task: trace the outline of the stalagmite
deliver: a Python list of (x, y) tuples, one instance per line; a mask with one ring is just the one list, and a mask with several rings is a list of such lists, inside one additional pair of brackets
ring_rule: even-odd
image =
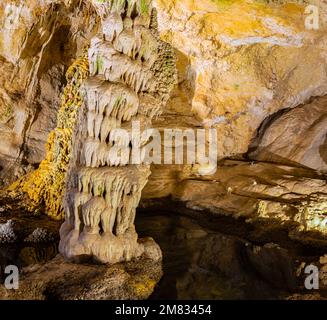
[[(161, 258), (161, 251), (153, 240), (139, 241), (134, 224), (136, 209), (141, 198), (141, 194), (150, 174), (150, 167), (146, 165), (131, 165), (129, 161), (133, 142), (130, 137), (123, 134), (121, 127), (131, 133), (133, 120), (139, 120), (144, 128), (149, 126), (153, 117), (158, 116), (163, 108), (176, 81), (176, 71), (174, 55), (172, 48), (160, 40), (156, 28), (156, 14), (148, 0), (115, 0), (109, 1), (93, 0), (92, 2), (102, 19), (102, 34), (93, 39), (89, 50), (90, 78), (83, 84), (84, 104), (80, 112), (73, 140), (74, 149), (68, 175), (64, 203), (66, 218), (61, 230), (60, 252), (68, 259), (77, 262), (85, 258), (104, 263), (114, 263), (131, 260), (144, 254), (153, 259), (157, 260)], [(149, 141), (142, 141), (143, 146)]]

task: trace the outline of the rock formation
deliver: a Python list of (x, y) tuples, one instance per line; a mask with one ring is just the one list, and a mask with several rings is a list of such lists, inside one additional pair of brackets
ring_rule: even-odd
[(327, 92), (326, 45), (326, 2), (321, 0), (319, 6), (320, 22), (318, 30), (308, 30), (305, 26), (305, 4), (292, 3), (264, 4), (254, 1), (221, 2), (217, 1), (157, 1), (159, 30), (162, 37), (178, 50), (179, 83), (176, 87), (163, 115), (153, 124), (162, 130), (167, 127), (181, 129), (202, 127), (215, 128), (218, 133), (219, 166), (215, 175), (200, 178), (195, 167), (189, 166), (153, 166), (151, 178), (143, 193), (144, 206), (154, 199), (171, 197), (196, 210), (209, 210), (212, 214), (227, 215), (246, 218), (248, 222), (268, 223), (277, 226), (292, 225), (292, 236), (305, 242), (306, 237), (296, 232), (315, 231), (326, 233), (325, 220), (326, 212), (326, 171), (325, 144), (326, 132), (325, 120), (327, 103), (324, 96)]
[(95, 300), (145, 300), (152, 294), (155, 286), (159, 281), (162, 275), (161, 262), (154, 263), (148, 259), (110, 266), (106, 265), (83, 265), (68, 263), (60, 255), (45, 265), (35, 265), (24, 270), (21, 275), (19, 290), (7, 290), (2, 286), (0, 286), (0, 300), (68, 300), (72, 301)]
[(47, 214), (54, 219), (59, 220), (63, 218), (63, 210), (62, 203), (65, 187), (66, 176), (70, 159), (72, 152), (72, 135), (79, 109), (82, 105), (83, 99), (80, 91), (83, 81), (87, 79), (89, 72), (88, 60), (85, 54), (77, 59), (68, 69), (66, 75), (67, 84), (62, 95), (62, 103), (57, 116), (57, 126), (49, 135), (46, 148), (47, 153), (45, 158), (40, 164), (38, 169), (24, 176), (9, 187), (8, 190), (14, 196), (21, 194), (27, 194), (28, 201), (23, 202), (29, 211), (34, 211), (40, 206), (44, 206)]
[[(326, 118), (327, 98), (327, 6), (325, 0), (319, 2), (319, 29), (308, 29), (306, 25), (306, 7), (311, 1), (221, 0), (82, 0), (36, 0), (28, 2), (7, 0), (0, 4), (0, 165), (0, 182), (11, 190), (12, 199), (5, 198), (4, 215), (1, 225), (3, 242), (12, 242), (16, 236), (21, 239), (45, 238), (37, 224), (24, 236), (16, 234), (16, 220), (6, 212), (17, 214), (15, 203), (30, 210), (30, 219), (40, 219), (40, 211), (57, 220), (66, 219), (61, 229), (60, 251), (66, 259), (79, 262), (90, 259), (106, 263), (128, 261), (143, 255), (157, 261), (161, 256), (160, 250), (153, 240), (139, 240), (134, 224), (135, 212), (140, 200), (143, 207), (149, 207), (154, 203), (178, 203), (202, 219), (214, 216), (231, 218), (260, 233), (264, 228), (268, 235), (282, 229), (295, 242), (320, 247), (327, 243), (327, 167)], [(131, 163), (132, 148), (144, 150), (150, 143), (148, 136), (138, 141), (132, 134), (136, 120), (141, 128), (176, 129), (216, 129), (218, 142), (217, 173), (205, 176), (199, 175), (199, 164), (152, 165)], [(68, 274), (77, 267), (60, 259), (56, 261), (63, 265)], [(211, 257), (213, 245), (208, 245), (207, 258)], [(175, 214), (181, 213), (178, 208), (169, 209)], [(65, 296), (58, 283), (58, 295)], [(49, 274), (43, 269), (45, 279)]]
[(132, 120), (139, 120), (145, 128), (151, 124), (151, 119), (159, 114), (169, 97), (170, 92), (175, 82), (175, 66), (174, 55), (170, 46), (159, 40), (156, 28), (156, 12), (152, 8), (150, 1), (112, 1), (104, 2), (95, 0), (93, 3), (102, 20), (102, 33), (91, 40), (91, 45), (89, 50), (90, 78), (84, 83), (85, 103), (81, 110), (73, 140), (73, 153), (67, 180), (66, 196), (64, 200), (65, 222), (61, 229), (60, 251), (66, 258), (76, 260), (87, 257), (92, 257), (100, 262), (111, 263), (129, 261), (133, 258), (141, 256), (145, 251), (156, 260), (160, 258), (160, 249), (155, 247), (155, 243), (139, 243), (134, 224), (136, 209), (141, 198), (141, 194), (150, 174), (150, 168), (148, 164), (131, 165), (132, 148), (140, 148), (146, 144), (146, 139), (138, 146), (134, 137), (125, 140), (118, 129), (123, 128), (132, 133)]
[(270, 117), (262, 124), (257, 136), (252, 143), (249, 149), (249, 154), (250, 158), (262, 161), (266, 161), (289, 164), (300, 164), (318, 171), (323, 172), (327, 172), (327, 146), (327, 116), (326, 111), (327, 101), (326, 97), (313, 100), (307, 104), (289, 110), (285, 110)]
[(56, 127), (58, 114), (61, 104), (61, 93), (66, 83), (65, 74), (69, 66), (73, 64), (75, 59), (83, 55), (85, 46), (89, 45), (90, 38), (96, 33), (99, 25), (97, 16), (91, 3), (78, 0), (72, 0), (62, 1), (55, 0), (51, 1), (1, 1), (0, 6), (0, 68), (1, 72), (0, 83), (0, 162), (1, 170), (0, 175), (1, 183), (7, 186), (25, 174), (34, 170), (46, 156), (45, 146), (50, 132)]
[[(210, 0), (196, 1), (182, 0), (177, 2), (154, 0), (157, 16), (150, 21), (147, 2), (132, 3), (125, 9), (118, 2), (111, 9), (120, 12), (126, 9), (133, 19), (119, 19), (119, 15), (109, 15), (109, 3), (66, 1), (51, 1), (51, 4), (9, 5), (12, 11), (9, 17), (17, 13), (17, 19), (4, 19), (5, 27), (10, 30), (10, 37), (1, 36), (9, 51), (2, 50), (4, 76), (2, 98), (4, 125), (0, 131), (3, 138), (0, 142), (3, 183), (31, 168), (45, 154), (36, 139), (33, 128), (40, 127), (42, 131), (50, 131), (53, 125), (39, 125), (50, 112), (49, 103), (39, 103), (48, 92), (50, 96), (60, 96), (43, 89), (63, 74), (62, 68), (72, 59), (56, 52), (54, 62), (48, 59), (49, 50), (64, 41), (64, 30), (68, 30), (69, 45), (64, 48), (71, 56), (82, 54), (82, 47), (91, 43), (89, 55), (92, 76), (84, 85), (87, 109), (84, 115), (88, 121), (80, 119), (78, 124), (87, 128), (88, 132), (76, 132), (74, 162), (70, 171), (83, 172), (93, 181), (91, 168), (97, 168), (120, 171), (123, 163), (110, 150), (114, 150), (111, 131), (121, 128), (131, 130), (131, 120), (141, 120), (144, 129), (161, 108), (157, 100), (167, 99), (168, 89), (160, 85), (170, 69), (158, 67), (157, 51), (158, 37), (169, 43), (176, 50), (179, 79), (160, 118), (154, 118), (153, 126), (157, 128), (215, 128), (218, 134), (220, 173), (201, 179), (193, 166), (152, 166), (152, 175), (142, 195), (143, 200), (173, 196), (195, 209), (208, 209), (215, 212), (253, 218), (261, 217), (280, 222), (295, 221), (300, 230), (324, 230), (326, 153), (325, 98), (311, 99), (326, 94), (326, 4), (322, 1), (319, 6), (320, 22), (318, 31), (305, 28), (305, 3), (267, 3), (260, 1), (234, 1), (230, 3)], [(57, 128), (50, 136), (46, 158), (36, 171), (19, 181), (18, 185), (30, 201), (26, 201), (32, 212), (39, 205), (43, 205), (50, 216), (57, 219), (63, 218), (62, 198), (67, 167), (71, 154), (70, 141), (74, 122), (64, 102), (57, 115)], [(15, 81), (9, 83), (10, 65), (19, 60)], [(104, 98), (99, 108), (92, 106), (98, 95)], [(140, 191), (147, 180), (148, 168), (144, 168), (144, 182), (140, 181)], [(102, 19), (100, 36), (92, 37), (100, 27), (98, 16)], [(79, 90), (79, 85), (71, 88), (69, 78), (66, 90)], [(129, 149), (126, 141), (116, 145), (125, 149)], [(80, 24), (85, 20), (88, 28), (83, 31)], [(103, 111), (110, 115), (103, 119), (98, 113)], [(69, 189), (78, 187), (70, 174), (72, 182)], [(9, 9), (3, 4), (1, 8), (4, 15)], [(47, 30), (42, 37), (37, 37), (41, 29)], [(150, 30), (144, 32), (144, 26), (151, 23)], [(16, 37), (22, 33), (26, 35), (26, 40)], [(66, 19), (58, 21), (57, 12)], [(240, 162), (228, 162), (225, 158), (231, 158)], [(276, 193), (276, 185), (280, 186), (280, 191)], [(45, 12), (45, 16), (39, 15), (40, 10)], [(304, 169), (300, 166), (305, 166), (314, 170)], [(20, 79), (25, 85), (15, 82)], [(53, 89), (59, 91), (57, 83)], [(112, 96), (124, 98), (115, 100)], [(262, 171), (266, 180), (262, 181)]]

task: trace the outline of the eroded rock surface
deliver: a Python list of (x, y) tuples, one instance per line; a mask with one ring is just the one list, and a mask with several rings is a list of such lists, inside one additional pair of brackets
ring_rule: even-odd
[(326, 177), (310, 169), (269, 163), (250, 161), (229, 161), (222, 162), (215, 175), (204, 177), (198, 176), (196, 168), (189, 167), (185, 168), (177, 167), (172, 168), (160, 167), (155, 168), (154, 173), (143, 193), (144, 201), (162, 197), (172, 197), (185, 203), (187, 207), (197, 210), (208, 210), (214, 214), (231, 216), (235, 218), (244, 217), (250, 222), (262, 221), (266, 220), (272, 224), (297, 226), (297, 231), (320, 231), (323, 237), (326, 233), (326, 202), (327, 186)]
[[(295, 107), (307, 101), (310, 97), (323, 95), (327, 93), (326, 52), (326, 3), (321, 0), (319, 10), (321, 17), (319, 30), (306, 30), (305, 25), (304, 5), (293, 4), (275, 5), (264, 4), (257, 1), (238, 1), (224, 2), (207, 0), (201, 1), (193, 1), (187, 0), (175, 1), (155, 0), (158, 11), (158, 24), (161, 36), (184, 56), (180, 65), (186, 72), (181, 78), (180, 88), (188, 86), (187, 96), (189, 100), (182, 100), (182, 94), (175, 98), (175, 111), (185, 108), (188, 102), (188, 110), (203, 126), (216, 128), (218, 132), (219, 150), (220, 158), (233, 156), (247, 152), (249, 145), (257, 130), (265, 119), (279, 110)], [(185, 120), (190, 123), (186, 117), (182, 117), (181, 124)]]
[(67, 180), (67, 186), (64, 203), (65, 221), (61, 229), (60, 251), (66, 258), (77, 261), (88, 256), (104, 263), (114, 263), (131, 260), (140, 257), (144, 252), (156, 261), (161, 259), (160, 249), (151, 239), (144, 243), (139, 241), (134, 224), (136, 209), (141, 198), (141, 194), (150, 174), (150, 166), (141, 162), (132, 164), (132, 148), (143, 148), (149, 141), (149, 137), (137, 142), (138, 138), (126, 139), (120, 128), (132, 131), (132, 121), (138, 121), (142, 127), (149, 127), (154, 116), (159, 115), (169, 97), (170, 92), (175, 82), (175, 60), (171, 47), (159, 39), (156, 28), (156, 15), (149, 1), (114, 1), (110, 2), (92, 1), (102, 19), (102, 34), (92, 39), (89, 51), (90, 77), (85, 84), (85, 104), (80, 111), (80, 118), (76, 125), (76, 131), (73, 140), (73, 153)]
[[(175, 48), (179, 73), (179, 80), (172, 93), (162, 117), (153, 122), (157, 128), (184, 128), (214, 127), (218, 130), (219, 158), (249, 156), (248, 166), (254, 161), (266, 161), (297, 167), (301, 165), (323, 172), (326, 168), (325, 116), (326, 104), (324, 98), (307, 102), (310, 98), (326, 94), (326, 3), (322, 0), (319, 7), (320, 21), (319, 30), (306, 30), (305, 25), (305, 4), (269, 4), (256, 1), (235, 1), (228, 3), (206, 0), (196, 2), (187, 0), (177, 1), (157, 1), (153, 2), (157, 10), (159, 35)], [(37, 2), (22, 6), (22, 10), (10, 34), (3, 34), (4, 42), (12, 49), (3, 53), (4, 71), (3, 100), (10, 95), (9, 88), (16, 88), (15, 82), (9, 85), (10, 64), (17, 60), (22, 74), (16, 74), (15, 81), (25, 81), (28, 73), (23, 66), (28, 65), (30, 74), (38, 73), (28, 59), (37, 59), (35, 53), (25, 54), (30, 48), (53, 47), (53, 42), (58, 43), (65, 31), (51, 37), (51, 23), (57, 26), (55, 13), (47, 20), (48, 15), (40, 16), (36, 12), (59, 12), (67, 18), (60, 22), (80, 35), (72, 45), (78, 51), (87, 41), (82, 40), (84, 35), (88, 40), (97, 27), (95, 11), (84, 5), (80, 7), (74, 2), (54, 1), (49, 7)], [(107, 19), (103, 34), (107, 34), (107, 42), (94, 38), (92, 45), (93, 71), (124, 66), (121, 72), (125, 72), (127, 85), (134, 81), (133, 85), (142, 91), (148, 84), (150, 74), (141, 72), (139, 64), (130, 64), (141, 47), (137, 38), (117, 18)], [(178, 197), (174, 189), (188, 174), (189, 168), (154, 166), (150, 184), (144, 193), (144, 198), (158, 198), (171, 195)], [(92, 166), (109, 163), (105, 156), (107, 149), (98, 147), (89, 139), (85, 145), (89, 150), (84, 162)], [(14, 125), (0, 131), (6, 136), (0, 143), (5, 144), (12, 143), (10, 137), (16, 130), (15, 119), (21, 119), (19, 123), (25, 123), (25, 117), (17, 105), (13, 110), (23, 116), (11, 118), (11, 112), (5, 112), (5, 118)], [(135, 115), (136, 105), (148, 104), (129, 92), (125, 105), (120, 106), (122, 119)], [(40, 83), (41, 87), (49, 88), (49, 81), (56, 82), (63, 66), (59, 63), (54, 66)], [(16, 149), (4, 147), (4, 173), (12, 176), (8, 168), (7, 154), (17, 159), (17, 150), (25, 150), (21, 142), (15, 143)], [(27, 140), (34, 143), (29, 157), (36, 159), (27, 163), (36, 163), (41, 157), (33, 130), (26, 134)], [(215, 177), (210, 177), (211, 183), (208, 193), (222, 204), (220, 189), (214, 184)], [(88, 82), (89, 89), (104, 94), (106, 89), (99, 79)], [(110, 125), (116, 126), (107, 119), (106, 124), (99, 133), (102, 145)], [(38, 114), (40, 118), (53, 119), (49, 114), (48, 104), (43, 106)], [(245, 185), (251, 185), (253, 178), (260, 179), (255, 169), (249, 179), (242, 174)], [(49, 22), (43, 37), (36, 37), (43, 23)], [(143, 51), (144, 59), (152, 63), (153, 51)], [(82, 32), (79, 27), (85, 17), (90, 31)], [(23, 42), (16, 35), (26, 34), (29, 27), (31, 36)], [(104, 52), (115, 54), (113, 50), (123, 53), (110, 60)], [(45, 100), (55, 92), (47, 89), (40, 99)], [(302, 185), (301, 170), (291, 180), (299, 179), (298, 185)], [(249, 201), (258, 204), (257, 196), (252, 200), (253, 193), (247, 193)], [(106, 77), (111, 80), (120, 74), (106, 72)], [(31, 105), (25, 93), (20, 98), (25, 103)], [(302, 192), (302, 198), (313, 193), (307, 189)], [(271, 172), (276, 168), (265, 163), (264, 167)], [(231, 193), (232, 186), (224, 186), (226, 193)], [(289, 183), (280, 176), (278, 184)], [(70, 54), (74, 51), (65, 47), (63, 51)], [(157, 113), (156, 109), (148, 108), (146, 112)], [(97, 6), (101, 16), (107, 13)], [(19, 51), (19, 43), (25, 43), (23, 49)], [(230, 204), (222, 205), (222, 210), (228, 209)], [(46, 43), (48, 38), (52, 39), (51, 46)], [(147, 41), (151, 44), (151, 36), (147, 35)], [(2, 4), (4, 18), (6, 6)], [(18, 139), (25, 135), (19, 131)], [(115, 33), (122, 35), (115, 40)], [(111, 40), (114, 48), (108, 48)], [(324, 176), (318, 175), (320, 180), (324, 181)], [(282, 186), (286, 191), (290, 188), (286, 185)], [(35, 129), (44, 127), (34, 124)], [(121, 90), (116, 86), (116, 95)], [(44, 54), (43, 61), (49, 60)], [(133, 74), (139, 75), (133, 80)], [(92, 158), (93, 153), (98, 155)]]
[(315, 99), (310, 103), (299, 106), (291, 110), (287, 110), (270, 118), (268, 118), (259, 131), (258, 136), (250, 147), (250, 158), (262, 161), (291, 164), (300, 164), (307, 167), (312, 168), (320, 172), (327, 172), (327, 97)]
[(44, 265), (37, 265), (25, 268), (22, 272), (19, 290), (6, 290), (4, 286), (0, 286), (0, 299), (3, 300), (139, 300), (146, 299), (152, 294), (155, 287), (162, 275), (161, 262), (154, 263), (151, 259), (141, 259), (125, 264), (118, 264), (114, 266), (100, 265), (78, 265), (65, 262), (61, 256), (58, 256), (50, 262)]
[[(161, 253), (151, 240), (140, 244), (133, 224), (135, 209), (140, 199), (150, 202), (154, 199), (172, 197), (198, 212), (242, 218), (252, 225), (274, 231), (274, 227), (284, 227), (292, 239), (319, 246), (326, 243), (327, 224), (326, 147), (327, 70), (326, 1), (321, 1), (319, 7), (320, 21), (319, 30), (306, 30), (305, 25), (305, 4), (268, 4), (261, 1), (225, 1), (155, 0), (157, 16), (149, 14), (147, 2), (130, 1), (129, 11), (125, 12), (124, 1), (111, 2), (95, 1), (56, 1), (21, 3), (17, 1), (4, 1), (0, 6), (3, 28), (0, 33), (0, 164), (3, 168), (0, 178), (6, 183), (32, 169), (43, 157), (47, 133), (54, 127), (65, 69), (86, 45), (90, 45), (89, 54), (91, 77), (84, 85), (85, 102), (75, 134), (73, 159), (69, 174), (65, 204), (67, 215), (62, 231), (62, 253), (77, 260), (92, 257), (104, 262), (115, 262), (138, 257), (146, 250), (155, 261)], [(152, 176), (148, 166), (129, 166), (120, 159), (110, 156), (112, 130), (119, 128), (130, 129), (131, 120), (141, 120), (143, 128), (150, 126), (152, 118), (160, 112), (169, 95), (169, 100), (162, 117), (153, 121), (154, 126), (160, 128), (216, 128), (218, 133), (219, 169), (214, 175), (204, 177), (198, 176), (198, 166), (152, 166)], [(178, 74), (178, 82), (171, 94), (171, 53), (172, 46), (176, 51)], [(168, 52), (168, 68), (162, 68), (162, 57)], [(182, 290), (192, 280), (188, 277), (181, 285)], [(252, 263), (256, 264), (261, 255), (256, 253)], [(129, 147), (122, 140), (120, 147)], [(56, 201), (55, 212), (61, 206)], [(93, 37), (100, 25), (100, 33)], [(158, 36), (171, 46), (159, 41)]]
[(304, 4), (265, 5), (254, 2), (235, 1), (227, 4), (211, 1), (169, 1), (156, 1), (161, 36), (177, 49), (179, 80), (164, 114), (155, 124), (158, 128), (185, 128), (214, 127), (218, 132), (219, 158), (235, 158), (240, 162), (221, 161), (216, 174), (205, 178), (197, 176), (197, 166), (153, 166), (150, 181), (143, 194), (143, 200), (158, 198), (173, 197), (198, 210), (209, 209), (212, 213), (246, 217), (252, 221), (263, 218), (278, 223), (286, 224), (290, 221), (295, 222), (302, 231), (307, 230), (325, 232), (326, 198), (326, 142), (325, 120), (327, 107), (325, 96), (326, 88), (326, 2), (320, 2), (320, 27), (317, 31), (305, 29)]
[(0, 164), (1, 168), (0, 177), (5, 186), (14, 181), (25, 173), (32, 170), (34, 165), (38, 165), (45, 156), (45, 145), (49, 132), (55, 127), (57, 115), (60, 104), (61, 90), (65, 83), (65, 72), (75, 58), (82, 54), (84, 48), (95, 33), (98, 27), (97, 16), (89, 3), (78, 1), (54, 1), (2, 1), (0, 5), (0, 113)]

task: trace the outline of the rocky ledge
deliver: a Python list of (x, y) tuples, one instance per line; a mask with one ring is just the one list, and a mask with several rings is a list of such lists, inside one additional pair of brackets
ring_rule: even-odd
[(162, 276), (162, 269), (161, 262), (154, 262), (151, 260), (143, 257), (128, 263), (112, 265), (76, 264), (68, 263), (59, 255), (45, 265), (35, 265), (23, 269), (21, 274), (19, 290), (6, 290), (4, 286), (0, 286), (0, 297), (4, 300), (108, 300), (136, 300), (147, 299), (153, 292), (156, 285)]

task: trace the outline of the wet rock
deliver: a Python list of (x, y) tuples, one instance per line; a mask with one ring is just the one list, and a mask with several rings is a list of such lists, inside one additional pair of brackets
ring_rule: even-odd
[[(137, 228), (141, 234), (149, 234), (155, 238), (162, 250), (164, 259), (163, 260), (164, 276), (158, 288), (153, 295), (152, 299), (273, 299), (282, 298), (300, 290), (297, 275), (297, 255), (275, 244), (269, 244), (256, 245), (246, 240), (247, 232), (243, 230), (243, 237), (230, 235), (231, 230), (225, 223), (221, 226), (224, 231), (220, 232), (213, 230), (214, 222), (208, 222), (207, 227), (203, 227), (199, 222), (205, 219), (199, 216), (199, 220), (177, 215), (172, 208), (174, 214), (170, 216), (166, 213), (166, 215), (143, 214), (138, 216), (137, 222)], [(197, 236), (191, 237), (192, 232)]]
[(249, 223), (257, 226), (261, 225), (271, 230), (275, 228), (287, 228), (294, 238), (302, 242), (319, 241), (326, 243), (327, 230), (326, 226), (327, 194), (327, 184), (325, 176), (311, 169), (290, 165), (284, 165), (266, 162), (227, 160), (221, 162), (215, 174), (207, 177), (199, 177), (193, 167), (154, 167), (154, 173), (151, 178), (143, 193), (143, 200), (149, 200), (157, 198), (171, 197), (184, 203), (186, 207), (202, 212), (208, 211), (215, 215), (231, 216), (236, 219), (243, 218)]

